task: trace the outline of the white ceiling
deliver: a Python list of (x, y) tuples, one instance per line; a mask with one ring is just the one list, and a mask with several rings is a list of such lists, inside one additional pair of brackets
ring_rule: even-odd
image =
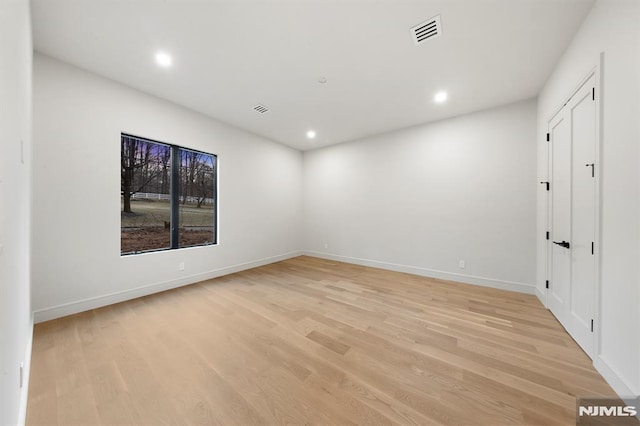
[[(32, 0), (32, 8), (35, 50), (301, 150), (306, 150), (535, 97), (595, 0), (82, 0)], [(440, 13), (443, 35), (416, 47), (411, 39), (409, 29), (420, 22)], [(172, 54), (174, 67), (162, 70), (154, 63), (154, 54), (159, 48)], [(448, 90), (449, 100), (440, 106), (433, 102), (433, 95), (440, 90)], [(260, 102), (271, 109), (263, 115), (251, 109)], [(309, 128), (318, 132), (315, 141), (305, 138)], [(322, 76), (328, 80), (324, 85), (317, 82)]]

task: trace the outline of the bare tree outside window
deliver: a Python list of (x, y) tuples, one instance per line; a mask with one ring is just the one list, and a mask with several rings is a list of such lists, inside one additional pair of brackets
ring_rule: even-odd
[(121, 194), (123, 198), (123, 212), (132, 213), (131, 206), (131, 198), (137, 193), (147, 189), (157, 180), (163, 170), (158, 167), (159, 159), (168, 154), (170, 157), (170, 146), (147, 142), (133, 137), (121, 136)]
[(192, 245), (213, 243), (213, 224), (215, 220), (214, 207), (215, 169), (215, 159), (212, 155), (196, 151), (181, 149), (180, 176), (180, 198), (181, 202), (180, 209), (180, 248)]

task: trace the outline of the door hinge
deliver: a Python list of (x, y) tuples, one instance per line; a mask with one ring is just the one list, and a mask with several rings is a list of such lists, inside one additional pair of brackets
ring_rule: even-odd
[(546, 136), (546, 141), (549, 142), (550, 140), (550, 133), (547, 133)]
[(591, 245), (591, 254), (594, 255), (594, 244), (596, 243), (592, 242)]
[(595, 87), (593, 87), (592, 90), (592, 100), (595, 100)]
[(550, 235), (549, 231), (546, 231), (546, 240), (549, 240), (550, 239)]
[(546, 280), (546, 287), (544, 288), (549, 289), (549, 280)]
[(591, 332), (595, 331), (594, 330), (594, 321), (595, 320), (591, 319)]
[(546, 190), (549, 191), (550, 189), (550, 182), (546, 181), (541, 181), (540, 184), (545, 184), (546, 186)]

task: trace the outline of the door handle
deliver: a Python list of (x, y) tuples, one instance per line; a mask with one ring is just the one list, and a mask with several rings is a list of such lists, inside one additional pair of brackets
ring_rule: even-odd
[(591, 164), (586, 164), (586, 167), (590, 167), (592, 168), (591, 172), (592, 170), (592, 177), (595, 177), (595, 164), (593, 163), (589, 163)]
[(553, 243), (565, 248), (569, 249), (570, 247), (570, 243), (566, 241), (563, 240), (562, 242), (553, 241)]

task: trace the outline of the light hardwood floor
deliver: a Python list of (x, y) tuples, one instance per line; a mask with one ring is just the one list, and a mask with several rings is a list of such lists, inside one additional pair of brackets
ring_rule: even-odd
[(27, 425), (188, 424), (248, 425), (269, 424), (420, 424), (491, 425), (514, 424), (575, 424), (575, 396), (615, 395), (577, 345), (534, 296), (438, 280), (307, 257), (298, 258), (40, 324), (35, 326), (27, 419)]

